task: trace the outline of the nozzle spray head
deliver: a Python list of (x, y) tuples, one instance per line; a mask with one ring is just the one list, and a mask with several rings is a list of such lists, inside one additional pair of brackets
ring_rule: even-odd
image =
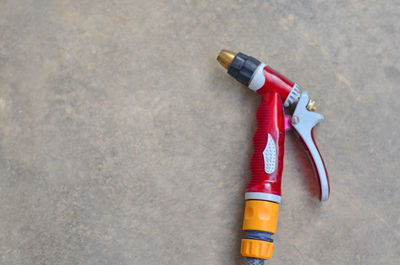
[(217, 58), (217, 60), (222, 66), (228, 70), (228, 73), (238, 81), (247, 86), (249, 85), (253, 75), (258, 66), (262, 63), (254, 58), (246, 55), (240, 52), (236, 54), (230, 51), (225, 50), (221, 50)]
[(217, 61), (226, 69), (228, 69), (230, 65), (234, 59), (236, 55), (236, 54), (230, 51), (226, 50), (221, 50), (217, 58)]

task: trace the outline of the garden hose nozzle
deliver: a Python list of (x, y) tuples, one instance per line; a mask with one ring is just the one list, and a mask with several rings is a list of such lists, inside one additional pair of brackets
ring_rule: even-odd
[[(263, 264), (265, 260), (270, 259), (273, 253), (274, 243), (272, 237), (276, 232), (279, 208), (281, 200), (281, 179), (283, 167), (285, 131), (293, 129), (298, 135), (308, 154), (320, 188), (320, 199), (325, 202), (328, 198), (330, 190), (328, 176), (324, 162), (319, 152), (313, 137), (313, 127), (324, 118), (321, 114), (315, 112), (315, 102), (309, 99), (307, 91), (301, 92), (299, 86), (265, 64), (254, 58), (239, 52), (238, 54), (222, 49), (217, 58), (218, 62), (227, 69), (228, 74), (260, 95), (262, 99), (256, 115), (258, 126), (253, 138), (254, 152), (250, 162), (251, 178), (245, 193), (245, 207), (243, 224), (244, 236), (241, 243), (241, 253), (246, 259), (246, 264)], [(293, 114), (289, 116), (284, 116), (284, 107), (295, 106)]]

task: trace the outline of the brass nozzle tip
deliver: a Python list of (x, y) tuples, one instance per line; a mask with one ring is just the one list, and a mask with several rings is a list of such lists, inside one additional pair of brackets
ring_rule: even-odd
[(236, 55), (236, 54), (230, 51), (226, 50), (221, 50), (217, 58), (217, 60), (224, 68), (228, 69), (233, 60)]

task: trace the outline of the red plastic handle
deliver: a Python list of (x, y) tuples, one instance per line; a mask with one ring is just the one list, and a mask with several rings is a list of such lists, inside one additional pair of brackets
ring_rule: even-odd
[(278, 93), (270, 92), (262, 94), (262, 101), (257, 111), (257, 118), (258, 126), (253, 139), (254, 147), (254, 153), (250, 163), (251, 172), (252, 174), (251, 179), (247, 187), (246, 192), (257, 192), (274, 194), (280, 196), (281, 196), (281, 179), (283, 167), (285, 130), (284, 123), (284, 117), (282, 101)]

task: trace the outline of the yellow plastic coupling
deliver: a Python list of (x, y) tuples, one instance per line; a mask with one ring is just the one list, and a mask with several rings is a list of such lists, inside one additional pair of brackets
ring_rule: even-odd
[(272, 258), (273, 254), (273, 251), (274, 243), (260, 240), (248, 239), (242, 239), (241, 246), (241, 255), (245, 257), (250, 257), (264, 259), (268, 259)]
[(243, 230), (254, 230), (263, 231), (275, 234), (276, 232), (278, 218), (279, 208), (279, 204), (273, 202), (257, 200), (247, 200), (245, 206), (244, 219), (243, 226)]
[[(257, 200), (247, 200), (246, 202), (244, 215), (243, 230), (248, 231), (261, 231), (268, 235), (276, 233), (279, 209), (279, 204), (273, 202)], [(262, 238), (256, 238), (248, 238), (242, 239), (241, 246), (241, 255), (245, 257), (250, 257), (264, 259), (269, 259), (273, 256), (273, 251), (274, 243), (267, 240), (262, 240)], [(248, 235), (249, 233), (245, 234)]]

